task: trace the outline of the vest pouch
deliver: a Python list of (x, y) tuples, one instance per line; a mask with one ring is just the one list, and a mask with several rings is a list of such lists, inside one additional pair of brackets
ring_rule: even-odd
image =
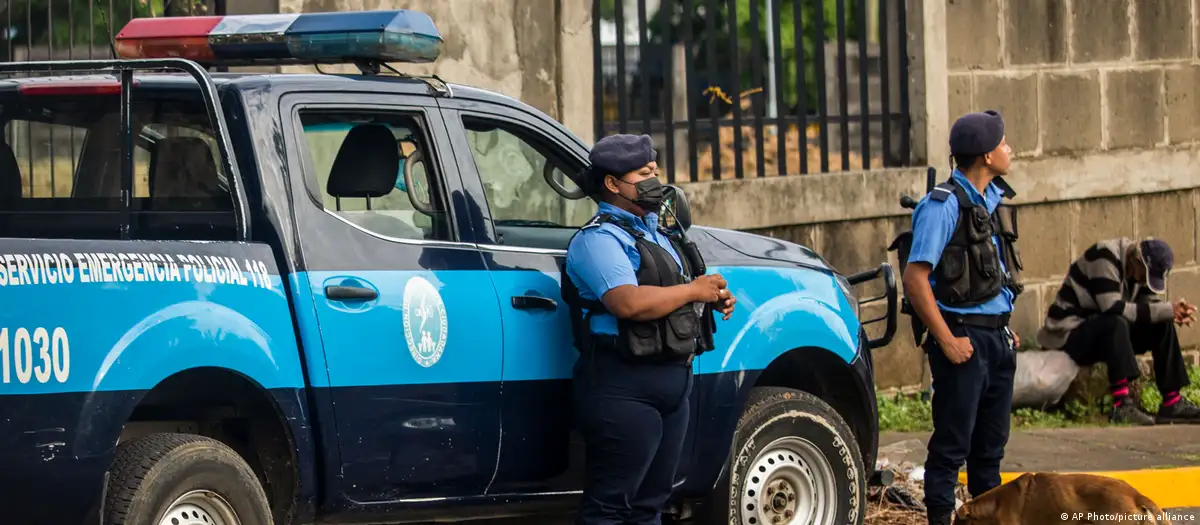
[(949, 282), (957, 281), (963, 278), (968, 265), (967, 257), (967, 253), (964, 247), (956, 245), (947, 245), (944, 249), (941, 259), (938, 262), (938, 273), (941, 280)]
[(977, 243), (987, 239), (992, 235), (991, 218), (987, 213), (985, 209), (979, 206), (974, 206), (969, 213), (971, 220), (970, 227), (966, 229), (968, 233), (967, 238), (971, 243)]
[(674, 356), (684, 356), (694, 353), (696, 346), (696, 340), (699, 335), (699, 319), (693, 304), (689, 303), (669, 314), (665, 321), (666, 329), (664, 334), (664, 353)]
[(661, 338), (659, 332), (659, 322), (629, 322), (624, 324), (626, 328), (621, 338), (625, 343), (625, 351), (628, 357), (643, 358), (651, 357), (660, 353)]
[(969, 249), (976, 273), (986, 278), (992, 278), (1000, 275), (1001, 273), (998, 256), (994, 244), (990, 243), (980, 243), (971, 245)]

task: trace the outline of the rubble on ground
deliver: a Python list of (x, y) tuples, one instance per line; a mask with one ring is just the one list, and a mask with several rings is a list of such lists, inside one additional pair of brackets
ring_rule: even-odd
[[(903, 459), (913, 452), (925, 447), (919, 440), (909, 440), (880, 448), (879, 459), (876, 464), (877, 469), (890, 471), (894, 477), (892, 484), (886, 487), (872, 487), (868, 492), (868, 508), (864, 525), (914, 525), (927, 523), (924, 504), (924, 467)], [(956, 507), (961, 505), (968, 495), (963, 484), (956, 484)]]

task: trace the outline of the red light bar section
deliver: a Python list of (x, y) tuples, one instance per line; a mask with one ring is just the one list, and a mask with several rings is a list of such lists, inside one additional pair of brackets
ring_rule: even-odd
[(212, 61), (214, 57), (207, 36), (221, 21), (224, 17), (218, 16), (139, 18), (130, 21), (115, 38), (118, 57), (127, 59), (172, 57), (200, 61)]
[[(55, 82), (20, 84), (17, 89), (20, 94), (26, 96), (54, 96), (83, 95), (118, 95), (121, 91), (121, 85), (119, 81), (70, 81), (66, 82)], [(135, 79), (134, 84), (138, 84)]]

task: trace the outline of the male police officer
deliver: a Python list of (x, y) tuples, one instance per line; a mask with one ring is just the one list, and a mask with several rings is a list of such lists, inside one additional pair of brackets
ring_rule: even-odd
[(955, 122), (950, 133), (950, 147), (956, 166), (950, 181), (939, 185), (914, 208), (912, 245), (903, 279), (905, 292), (916, 313), (931, 335), (924, 344), (932, 372), (934, 431), (928, 446), (925, 480), (925, 499), (930, 524), (948, 524), (955, 505), (954, 486), (960, 466), (966, 460), (969, 491), (974, 497), (1000, 484), (999, 468), (1009, 434), (1017, 338), (1008, 328), (1008, 319), (1020, 287), (1012, 275), (1020, 266), (1009, 208), (999, 205), (1002, 198), (1014, 195), (1011, 189), (1000, 177), (1009, 171), (1010, 153), (1001, 116), (993, 111), (967, 114)]
[(575, 235), (568, 248), (562, 295), (570, 307), (580, 357), (574, 369), (574, 411), (586, 445), (586, 476), (582, 503), (576, 519), (578, 524), (659, 524), (662, 510), (671, 493), (689, 416), (689, 397), (692, 381), (691, 359), (696, 352), (705, 303), (713, 303), (728, 318), (735, 302), (721, 275), (701, 275), (692, 280), (686, 269), (695, 267), (658, 228), (658, 215), (664, 192), (656, 176), (655, 152), (649, 136), (615, 135), (598, 140), (590, 155), (591, 164), (582, 181), (599, 205), (598, 214)]

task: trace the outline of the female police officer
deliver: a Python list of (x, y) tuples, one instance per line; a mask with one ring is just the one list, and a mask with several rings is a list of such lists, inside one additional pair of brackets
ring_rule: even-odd
[(687, 264), (657, 225), (663, 190), (656, 176), (655, 153), (649, 136), (613, 135), (595, 143), (583, 184), (599, 204), (598, 212), (572, 239), (567, 254), (563, 296), (570, 308), (579, 358), (574, 371), (573, 397), (575, 417), (586, 444), (586, 480), (577, 524), (659, 524), (661, 511), (670, 496), (689, 418), (688, 399), (692, 382), (691, 364), (705, 303), (711, 303), (728, 319), (736, 302), (720, 275), (702, 275), (690, 281), (682, 267)]

